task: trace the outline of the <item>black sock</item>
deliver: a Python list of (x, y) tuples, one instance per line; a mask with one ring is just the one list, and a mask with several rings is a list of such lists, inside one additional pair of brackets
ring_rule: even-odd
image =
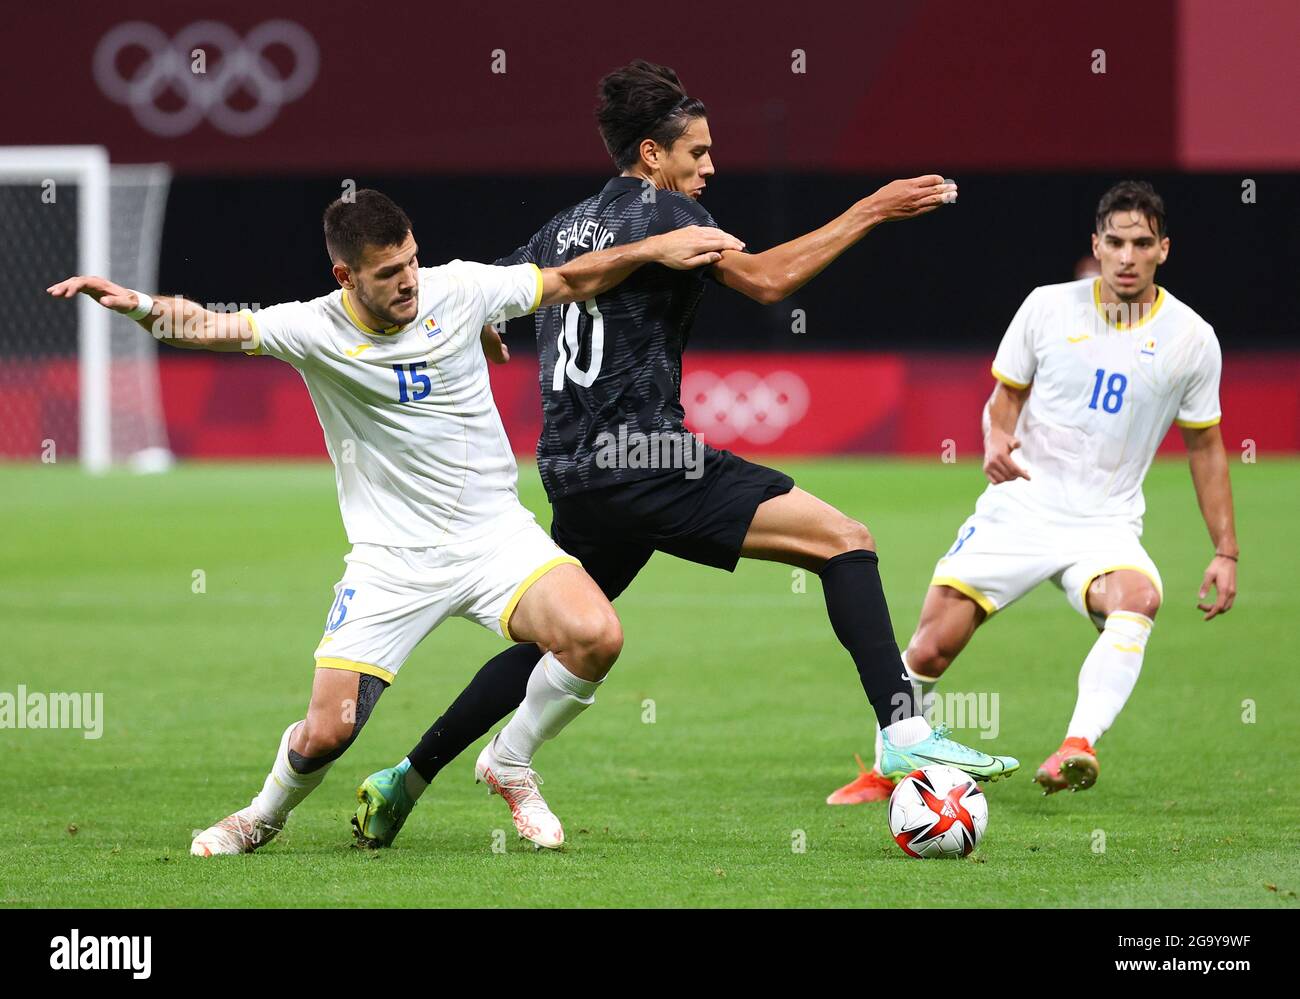
[(856, 664), (862, 685), (882, 730), (889, 725), (920, 713), (915, 704), (912, 685), (906, 674), (894, 635), (878, 569), (878, 557), (874, 551), (858, 550), (838, 555), (827, 561), (820, 573), (829, 616), (836, 636), (848, 651)]
[(412, 766), (426, 782), (431, 782), (442, 768), (518, 707), (525, 698), (529, 677), (543, 654), (536, 645), (527, 643), (514, 645), (500, 653), (483, 666), (444, 714), (431, 726), (408, 756)]

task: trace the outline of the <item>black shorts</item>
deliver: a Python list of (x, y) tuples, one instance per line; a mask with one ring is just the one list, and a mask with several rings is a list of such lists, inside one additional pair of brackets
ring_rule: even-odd
[(739, 560), (741, 547), (758, 506), (768, 499), (790, 492), (795, 481), (782, 472), (746, 461), (728, 451), (705, 448), (700, 477), (691, 479), (679, 470), (643, 479), (557, 498), (553, 502), (552, 537), (561, 548), (578, 559), (611, 601), (622, 593), (656, 550), (694, 562), (733, 572)]

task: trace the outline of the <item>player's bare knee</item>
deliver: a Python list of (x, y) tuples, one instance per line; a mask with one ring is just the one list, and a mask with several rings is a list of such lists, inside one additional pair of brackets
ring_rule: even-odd
[(834, 534), (834, 544), (837, 550), (834, 554), (862, 550), (875, 551), (874, 539), (867, 527), (861, 523), (845, 516), (836, 526)]
[(1161, 605), (1161, 596), (1154, 586), (1147, 586), (1125, 594), (1118, 609), (1142, 615), (1154, 619)]
[(596, 641), (592, 647), (592, 655), (601, 667), (607, 670), (617, 661), (623, 646), (623, 634), (620, 620), (610, 607)]
[(621, 624), (611, 606), (574, 614), (566, 626), (563, 644), (569, 655), (590, 665), (606, 668), (611, 667), (621, 652), (623, 641)]

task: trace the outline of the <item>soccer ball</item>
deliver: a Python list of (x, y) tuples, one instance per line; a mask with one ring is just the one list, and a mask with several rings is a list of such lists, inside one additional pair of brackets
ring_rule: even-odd
[(980, 841), (987, 825), (988, 815), (987, 800), (976, 781), (966, 773), (948, 766), (936, 765), (916, 770), (904, 777), (894, 789), (889, 802), (889, 823), (895, 841), (908, 856), (916, 858), (956, 858), (968, 856)]

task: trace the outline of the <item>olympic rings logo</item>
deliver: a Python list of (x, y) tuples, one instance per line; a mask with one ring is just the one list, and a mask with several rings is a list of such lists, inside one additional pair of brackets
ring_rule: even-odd
[[(319, 48), (309, 31), (289, 20), (270, 20), (254, 28), (244, 40), (229, 26), (215, 21), (199, 21), (185, 27), (171, 40), (156, 26), (142, 21), (125, 22), (109, 31), (99, 42), (93, 58), (93, 73), (100, 88), (109, 99), (130, 108), (139, 125), (158, 136), (173, 137), (187, 134), (206, 119), (221, 132), (233, 136), (250, 136), (270, 126), (284, 105), (300, 98), (316, 80), (320, 61)], [(265, 53), (275, 46), (286, 48), (293, 57), (293, 67), (284, 77)], [(207, 54), (218, 53), (218, 60), (201, 73), (192, 71), (191, 57), (196, 48)], [(128, 78), (118, 66), (123, 55), (134, 50), (146, 53)], [(170, 90), (183, 101), (176, 110), (160, 106), (159, 99)], [(242, 90), (253, 98), (249, 108), (232, 107), (230, 97)]]
[(744, 370), (731, 372), (721, 377), (709, 371), (693, 371), (683, 379), (682, 398), (688, 422), (712, 444), (723, 445), (739, 438), (753, 444), (768, 444), (778, 439), (785, 430), (799, 422), (807, 412), (811, 394), (803, 379), (789, 371), (773, 372), (764, 377)]

